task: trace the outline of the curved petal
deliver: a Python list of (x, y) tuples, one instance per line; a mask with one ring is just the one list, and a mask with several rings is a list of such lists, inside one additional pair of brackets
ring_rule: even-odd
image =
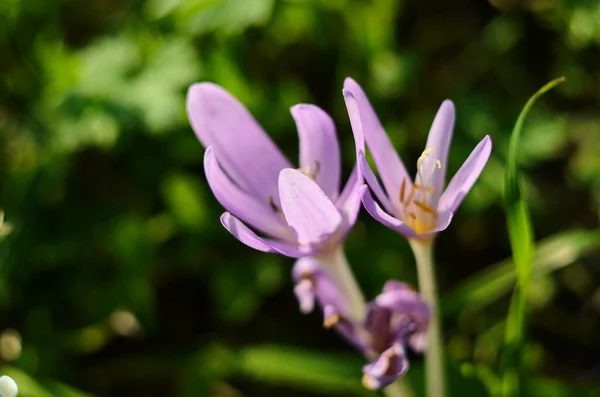
[(373, 218), (382, 224), (394, 230), (408, 238), (413, 238), (417, 236), (413, 229), (401, 221), (393, 217), (384, 211), (373, 198), (367, 186), (363, 186), (361, 189), (361, 194), (362, 202), (365, 208)]
[[(371, 169), (369, 165), (363, 152), (358, 152), (358, 165), (359, 169), (363, 174), (365, 180), (385, 210), (391, 214), (395, 214), (395, 205), (392, 204), (389, 199), (383, 191), (381, 187), (377, 178)], [(407, 184), (407, 188), (412, 188), (412, 181), (408, 180)]]
[[(427, 185), (433, 187), (435, 191), (435, 196), (439, 198), (445, 183), (445, 176), (447, 165), (447, 158), (453, 130), (455, 118), (455, 107), (452, 101), (446, 99), (441, 105), (435, 117), (430, 129), (426, 145), (426, 150), (433, 149), (429, 156), (424, 157), (421, 166), (427, 170), (434, 170), (431, 176), (431, 180), (427, 181)], [(432, 204), (437, 206), (437, 199)], [(435, 164), (438, 159), (440, 164)]]
[(466, 195), (470, 190), (479, 176), (488, 160), (491, 153), (492, 144), (490, 136), (486, 136), (475, 148), (452, 179), (445, 190), (440, 199), (438, 207), (441, 211), (447, 210), (454, 213)]
[(312, 105), (300, 104), (292, 107), (291, 112), (296, 122), (300, 140), (300, 168), (306, 173), (318, 184), (326, 195), (334, 201), (339, 195), (341, 172), (340, 167), (341, 163), (339, 146), (333, 121), (328, 114), (316, 106)]
[(360, 86), (352, 78), (346, 78), (344, 85), (344, 94), (347, 108), (353, 129), (360, 129), (360, 135), (364, 135), (366, 143), (370, 150), (378, 170), (387, 193), (390, 197), (394, 197), (399, 193), (401, 184), (403, 180), (411, 180), (403, 164), (390, 141), (366, 95)]
[(204, 157), (204, 167), (206, 176), (210, 187), (218, 201), (229, 211), (242, 220), (260, 231), (273, 236), (284, 238), (289, 233), (289, 229), (268, 205), (267, 203), (258, 202), (255, 198), (245, 193), (231, 181), (221, 168), (214, 154), (212, 147), (209, 147), (206, 151)]
[(390, 347), (383, 352), (373, 361), (363, 367), (363, 377), (362, 382), (365, 387), (371, 390), (378, 390), (392, 383), (405, 373), (409, 369), (409, 364), (404, 346), (398, 342), (394, 342)]
[(361, 206), (360, 188), (363, 184), (363, 181), (358, 170), (358, 166), (355, 166), (348, 180), (340, 197), (335, 204), (344, 217), (344, 230), (342, 233), (342, 237), (346, 235), (355, 223), (359, 214)]
[(222, 214), (220, 219), (223, 226), (235, 237), (244, 244), (259, 251), (273, 253), (278, 252), (268, 245), (258, 236), (238, 219), (229, 213), (227, 212)]
[(420, 238), (428, 237), (436, 234), (448, 228), (451, 222), (453, 217), (453, 213), (448, 210), (439, 212), (437, 220), (436, 225), (431, 231), (426, 232), (419, 235)]
[(279, 177), (279, 186), (282, 209), (289, 225), (296, 233), (300, 245), (313, 246), (324, 242), (336, 233), (342, 223), (342, 217), (337, 208), (313, 180), (297, 170), (291, 169), (283, 169)]
[(277, 253), (294, 258), (298, 258), (314, 254), (315, 250), (298, 247), (289, 243), (259, 237), (257, 234), (250, 229), (238, 219), (229, 213), (226, 212), (221, 215), (221, 223), (234, 237), (244, 244), (259, 251), (273, 253)]
[(270, 197), (278, 203), (277, 179), (280, 170), (291, 166), (282, 153), (244, 106), (222, 87), (208, 82), (194, 84), (188, 89), (186, 104), (187, 112), (193, 129), (201, 143), (206, 147), (213, 146), (224, 169), (236, 184), (258, 199), (268, 202)]

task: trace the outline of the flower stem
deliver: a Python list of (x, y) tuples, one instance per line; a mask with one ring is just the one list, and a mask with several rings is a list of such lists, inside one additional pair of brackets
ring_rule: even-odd
[(403, 378), (400, 378), (382, 390), (386, 397), (413, 397), (414, 395), (411, 388), (406, 383)]
[(331, 251), (319, 254), (318, 259), (323, 264), (326, 271), (340, 289), (341, 292), (349, 303), (349, 310), (352, 316), (357, 320), (362, 320), (365, 315), (366, 309), (365, 299), (348, 263), (341, 245)]
[(441, 336), (440, 317), (438, 309), (438, 302), (433, 254), (433, 240), (411, 240), (410, 243), (415, 256), (419, 281), (419, 285), (420, 293), (426, 302), (430, 305), (432, 312), (432, 316), (428, 328), (428, 338), (427, 349), (425, 357), (426, 377), (426, 395), (429, 397), (444, 397), (445, 393), (444, 364)]

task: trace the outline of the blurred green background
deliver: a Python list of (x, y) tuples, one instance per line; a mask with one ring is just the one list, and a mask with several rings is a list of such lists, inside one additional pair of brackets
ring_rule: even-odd
[[(363, 360), (330, 331), (322, 329), (320, 313), (299, 314), (290, 279), (291, 259), (255, 252), (237, 242), (219, 224), (220, 207), (205, 182), (202, 167), (203, 150), (188, 125), (184, 107), (186, 86), (195, 81), (213, 81), (227, 88), (245, 104), (290, 157), (297, 159), (298, 142), (289, 107), (300, 102), (316, 103), (333, 115), (343, 150), (345, 176), (354, 164), (354, 145), (341, 94), (344, 76), (352, 76), (364, 86), (408, 168), (413, 171), (437, 107), (445, 97), (455, 100), (458, 114), (449, 167), (453, 174), (484, 134), (491, 134), (495, 146), (487, 168), (448, 229), (438, 238), (437, 253), (451, 395), (483, 396), (494, 391), (502, 344), (504, 321), (514, 280), (502, 204), (503, 169), (509, 132), (525, 100), (547, 81), (564, 74), (568, 81), (538, 102), (526, 124), (521, 158), (539, 247), (529, 315), (529, 340), (525, 349), (528, 374), (523, 396), (600, 396), (600, 111), (600, 6), (597, 0), (465, 0), (459, 2), (370, 0), (1, 0), (0, 13), (0, 205), (13, 230), (0, 244), (0, 373), (14, 376), (24, 397), (139, 396), (217, 397), (268, 396), (376, 396), (359, 385)], [(367, 296), (374, 297), (388, 278), (416, 283), (415, 265), (406, 240), (362, 214), (346, 243), (348, 257)], [(407, 381), (418, 396), (422, 391), (421, 357), (413, 357)]]

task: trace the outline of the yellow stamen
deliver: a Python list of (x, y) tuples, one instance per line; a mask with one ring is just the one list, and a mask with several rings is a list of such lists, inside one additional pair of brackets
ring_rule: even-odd
[(406, 184), (406, 179), (403, 179), (401, 184), (400, 191), (400, 202), (403, 203), (404, 203), (405, 192)]
[(325, 328), (330, 328), (334, 326), (339, 323), (340, 319), (340, 317), (338, 313), (335, 313), (330, 316), (326, 317), (323, 324)]
[(431, 187), (427, 186), (423, 186), (415, 183), (414, 185), (413, 185), (416, 190), (421, 190), (431, 194), (435, 193), (435, 189)]
[(435, 216), (437, 215), (436, 211), (430, 206), (429, 205), (417, 200), (413, 201), (413, 203), (423, 211)]

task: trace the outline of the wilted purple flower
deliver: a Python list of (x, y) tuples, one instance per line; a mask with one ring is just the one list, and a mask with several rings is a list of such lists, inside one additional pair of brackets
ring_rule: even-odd
[(189, 88), (187, 96), (187, 111), (193, 129), (201, 143), (207, 148), (204, 161), (206, 175), (210, 186), (217, 199), (227, 210), (220, 218), (224, 227), (240, 241), (255, 249), (266, 252), (275, 252), (292, 257), (302, 257), (330, 249), (338, 244), (355, 222), (360, 208), (359, 189), (363, 179), (355, 168), (340, 195), (340, 152), (333, 122), (325, 112), (313, 105), (297, 105), (290, 109), (297, 126), (300, 138), (300, 167), (297, 171), (268, 136), (244, 106), (223, 88), (211, 83), (196, 83)]
[(374, 301), (370, 303), (364, 326), (370, 337), (369, 350), (366, 352), (367, 356), (377, 356), (374, 360), (363, 368), (363, 383), (367, 388), (378, 389), (386, 386), (405, 373), (408, 368), (408, 362), (405, 351), (405, 346), (409, 345), (415, 352), (424, 352), (427, 328), (431, 315), (429, 306), (419, 297), (418, 293), (404, 283), (392, 280), (385, 284), (383, 291)]
[[(358, 151), (358, 164), (370, 189), (365, 186), (361, 190), (362, 201), (368, 212), (378, 221), (411, 239), (431, 238), (434, 234), (447, 228), (454, 213), (479, 176), (489, 157), (492, 145), (490, 137), (486, 136), (475, 148), (444, 190), (448, 151), (451, 139), (456, 109), (450, 99), (443, 102), (435, 118), (429, 133), (426, 148), (417, 162), (417, 173), (414, 184), (408, 174), (405, 167), (393, 147), (364, 92), (354, 80), (347, 78), (344, 85), (344, 95), (355, 136), (363, 136), (375, 163), (383, 184), (382, 188), (367, 162), (363, 152)], [(374, 193), (379, 203), (373, 197), (370, 191)]]
[(419, 296), (417, 292), (404, 283), (391, 280), (386, 283), (382, 293), (370, 303), (365, 318), (356, 319), (349, 311), (348, 303), (336, 284), (314, 257), (300, 258), (294, 266), (293, 275), (296, 285), (294, 291), (300, 303), (301, 311), (306, 313), (312, 311), (316, 301), (323, 310), (325, 327), (335, 329), (348, 341), (372, 361), (363, 367), (363, 384), (369, 389), (379, 389), (388, 385), (404, 374), (409, 366), (405, 348), (409, 345), (415, 352), (424, 352), (427, 329), (431, 314), (429, 307)]

